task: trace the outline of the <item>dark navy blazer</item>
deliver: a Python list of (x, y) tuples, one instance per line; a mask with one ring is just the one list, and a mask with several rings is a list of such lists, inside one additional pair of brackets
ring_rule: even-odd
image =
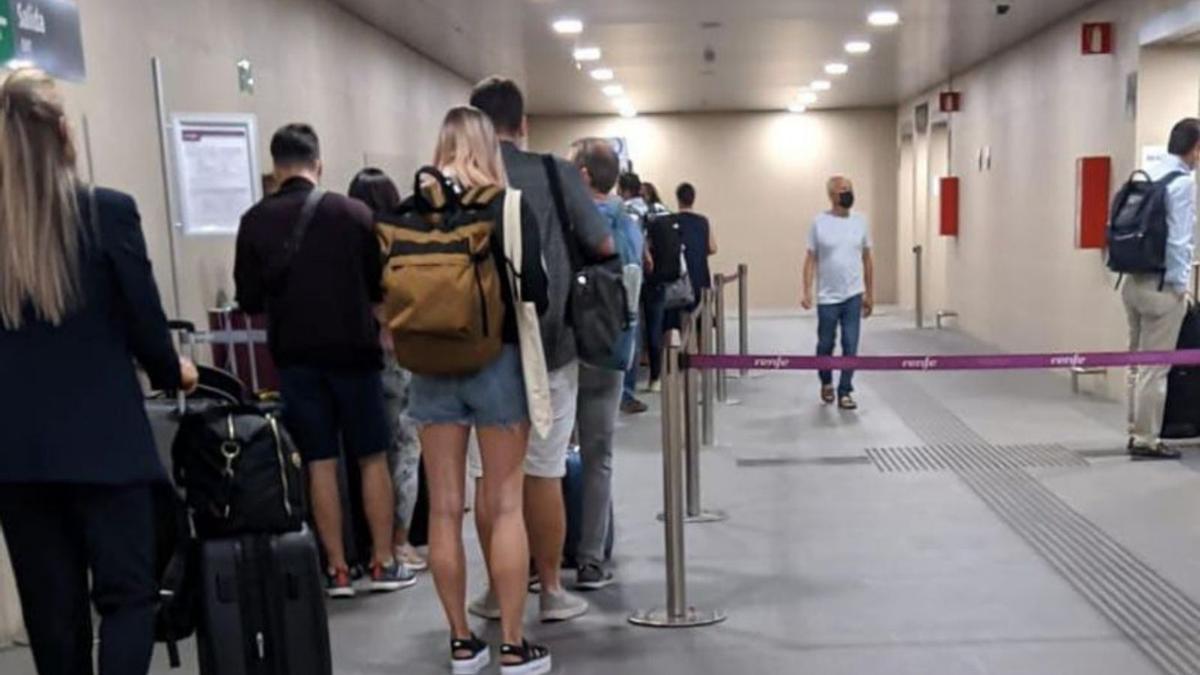
[[(15, 331), (0, 327), (0, 483), (78, 483), (125, 485), (152, 482), (163, 477), (134, 364), (136, 357), (157, 389), (176, 390), (181, 382), (178, 361), (149, 260), (136, 204), (130, 195), (99, 188), (95, 190), (96, 223), (87, 229), (81, 274), (84, 303), (58, 327), (37, 320), (27, 311), (25, 326)], [(78, 204), (83, 222), (91, 221), (88, 193), (82, 190)]]

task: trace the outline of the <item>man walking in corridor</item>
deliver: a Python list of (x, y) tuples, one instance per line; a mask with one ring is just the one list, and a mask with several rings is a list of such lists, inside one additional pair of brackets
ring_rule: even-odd
[[(852, 211), (855, 200), (852, 181), (836, 175), (827, 182), (827, 189), (832, 209), (817, 216), (810, 231), (803, 275), (802, 307), (807, 310), (814, 307), (813, 286), (817, 285), (818, 333), (817, 355), (832, 356), (840, 327), (843, 356), (857, 356), (862, 318), (872, 316), (874, 305), (873, 285), (874, 269), (869, 225), (865, 217)], [(857, 410), (857, 404), (853, 396), (853, 370), (842, 371), (838, 388), (834, 389), (832, 372), (820, 371), (821, 401), (827, 405), (836, 402), (841, 410)]]
[[(1196, 184), (1194, 172), (1200, 157), (1200, 119), (1184, 119), (1173, 128), (1168, 147), (1169, 154), (1156, 165), (1146, 168), (1151, 180), (1161, 187), (1166, 219), (1165, 271), (1161, 273), (1127, 274), (1123, 286), (1122, 293), (1130, 327), (1131, 351), (1167, 351), (1175, 349), (1187, 309), (1187, 295), (1192, 273), (1196, 216)], [(1141, 459), (1179, 459), (1180, 453), (1165, 446), (1160, 440), (1166, 396), (1168, 367), (1143, 367), (1137, 369), (1132, 401), (1133, 417), (1128, 448), (1133, 457)]]

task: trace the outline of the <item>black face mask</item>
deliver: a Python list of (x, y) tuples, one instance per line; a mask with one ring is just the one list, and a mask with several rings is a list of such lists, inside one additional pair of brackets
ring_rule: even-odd
[(841, 207), (845, 209), (851, 209), (855, 203), (855, 195), (852, 190), (851, 191), (843, 192), (838, 195), (838, 202)]

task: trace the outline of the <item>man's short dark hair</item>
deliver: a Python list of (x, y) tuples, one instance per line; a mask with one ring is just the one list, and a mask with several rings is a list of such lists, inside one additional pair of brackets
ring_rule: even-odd
[(489, 117), (498, 133), (506, 135), (514, 135), (520, 132), (525, 114), (525, 101), (521, 90), (513, 80), (496, 76), (485, 79), (474, 87), (469, 104), (482, 111)]
[(1178, 156), (1184, 156), (1195, 150), (1200, 141), (1200, 119), (1194, 118), (1187, 118), (1177, 123), (1171, 132), (1168, 150), (1171, 154)]
[(692, 184), (685, 182), (678, 186), (676, 193), (677, 200), (680, 207), (689, 208), (695, 204), (696, 196), (696, 189)]
[(631, 194), (635, 196), (640, 196), (642, 187), (642, 183), (638, 174), (631, 172), (625, 172), (620, 175), (618, 183), (619, 192), (623, 194)]
[(286, 125), (275, 132), (271, 142), (270, 150), (275, 166), (306, 166), (315, 164), (320, 158), (320, 148), (318, 136), (309, 124), (294, 123)]
[(620, 160), (612, 146), (606, 139), (591, 138), (581, 142), (575, 160), (577, 166), (587, 169), (590, 176), (591, 186), (594, 191), (603, 194), (607, 194), (611, 192), (617, 183), (620, 172)]

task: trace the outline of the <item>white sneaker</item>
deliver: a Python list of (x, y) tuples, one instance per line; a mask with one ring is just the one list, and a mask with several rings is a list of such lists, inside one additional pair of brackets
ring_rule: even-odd
[(501, 617), (501, 612), (498, 601), (490, 589), (481, 596), (469, 603), (468, 608), (468, 612), (477, 617), (491, 621), (498, 621)]
[(582, 616), (588, 612), (590, 607), (588, 602), (563, 590), (555, 592), (541, 592), (539, 620), (544, 623), (568, 621)]

